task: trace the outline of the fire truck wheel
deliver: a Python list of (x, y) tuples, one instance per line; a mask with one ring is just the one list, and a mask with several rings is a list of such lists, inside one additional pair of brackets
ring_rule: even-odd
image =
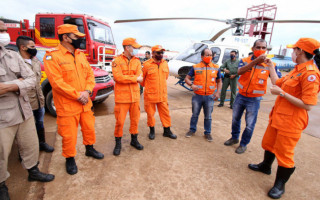
[(56, 109), (54, 105), (53, 99), (52, 90), (47, 94), (46, 99), (46, 106), (51, 115), (55, 117), (57, 116), (56, 113)]

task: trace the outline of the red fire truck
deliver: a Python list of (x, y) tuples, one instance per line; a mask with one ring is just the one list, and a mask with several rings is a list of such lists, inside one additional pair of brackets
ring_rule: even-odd
[[(18, 36), (23, 35), (28, 36), (34, 39), (36, 44), (41, 46), (48, 47), (48, 48), (57, 46), (59, 42), (57, 31), (58, 26), (67, 23), (77, 25), (80, 32), (85, 33), (86, 37), (82, 39), (80, 47), (84, 52), (93, 69), (94, 75), (95, 75), (96, 85), (93, 91), (91, 98), (93, 102), (103, 102), (109, 95), (113, 93), (114, 83), (109, 73), (111, 70), (111, 62), (116, 53), (116, 47), (112, 33), (111, 28), (107, 23), (88, 15), (82, 14), (72, 14), (42, 13), (38, 13), (35, 17), (34, 25), (31, 27), (28, 20), (18, 21), (2, 19), (8, 28), (8, 32), (10, 35), (12, 41), (15, 42)], [(55, 109), (52, 97), (51, 86), (45, 75), (44, 70), (42, 73), (44, 80), (41, 85), (46, 99), (46, 107), (50, 112), (51, 114), (55, 115)]]

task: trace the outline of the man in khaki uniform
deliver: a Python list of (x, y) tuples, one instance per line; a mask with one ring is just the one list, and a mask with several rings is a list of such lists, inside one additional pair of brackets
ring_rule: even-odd
[(10, 41), (10, 37), (3, 21), (0, 21), (0, 199), (5, 200), (9, 199), (8, 189), (5, 183), (10, 174), (7, 170), (8, 159), (14, 140), (17, 142), (22, 161), (22, 165), (28, 170), (29, 175), (28, 180), (31, 181), (37, 181), (48, 182), (54, 180), (54, 175), (49, 174), (45, 174), (39, 171), (38, 164), (39, 151), (38, 142), (32, 111), (26, 91), (34, 87), (36, 79), (34, 74), (30, 68), (28, 68), (17, 52), (7, 50), (4, 48)]
[(41, 77), (41, 70), (40, 61), (36, 58), (37, 51), (34, 41), (32, 38), (25, 36), (19, 36), (16, 41), (16, 44), (19, 50), (20, 55), (24, 60), (27, 65), (34, 73), (36, 77), (36, 86), (27, 92), (29, 98), (30, 104), (32, 108), (37, 132), (39, 141), (39, 145), (40, 151), (53, 152), (54, 148), (48, 145), (45, 141), (45, 131), (43, 122), (45, 110), (44, 107), (44, 98), (42, 90), (40, 85)]

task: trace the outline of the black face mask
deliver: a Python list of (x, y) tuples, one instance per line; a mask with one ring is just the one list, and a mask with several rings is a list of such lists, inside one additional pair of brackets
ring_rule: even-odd
[(155, 58), (160, 61), (161, 60), (163, 59), (163, 54), (157, 55), (159, 54), (155, 55)]
[(37, 52), (37, 49), (35, 48), (33, 49), (29, 48), (25, 51), (33, 57), (36, 56)]
[(68, 36), (72, 41), (71, 45), (76, 49), (80, 48), (81, 40), (82, 39), (73, 39)]

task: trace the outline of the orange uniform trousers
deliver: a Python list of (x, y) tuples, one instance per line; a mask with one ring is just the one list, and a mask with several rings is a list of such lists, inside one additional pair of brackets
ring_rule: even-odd
[(59, 135), (62, 136), (62, 155), (67, 158), (76, 156), (76, 150), (77, 136), (79, 121), (80, 123), (83, 139), (83, 144), (86, 145), (92, 145), (96, 142), (94, 123), (95, 125), (95, 118), (92, 111), (90, 110), (91, 111), (83, 112), (82, 113), (72, 116), (57, 116), (57, 120), (58, 130)]
[(161, 122), (162, 122), (163, 127), (170, 127), (171, 125), (171, 118), (169, 112), (168, 102), (167, 101), (155, 103), (145, 102), (144, 107), (147, 114), (147, 125), (150, 127), (154, 127), (155, 125), (155, 120), (154, 115), (156, 111), (156, 107), (157, 107)]
[(285, 136), (291, 133), (287, 132), (271, 127), (270, 122), (269, 124), (263, 138), (262, 143), (262, 148), (275, 154), (276, 157), (278, 162), (278, 165), (287, 168), (293, 168), (295, 165), (293, 157), (294, 157), (294, 149), (301, 135), (302, 134), (293, 133), (294, 136), (300, 135), (298, 137)]
[(140, 116), (140, 103), (138, 102), (134, 102), (132, 103), (115, 103), (114, 113), (116, 121), (115, 129), (114, 134), (115, 137), (122, 137), (123, 135), (123, 128), (127, 113), (129, 112), (130, 116), (130, 126), (129, 130), (130, 134), (138, 134), (138, 127)]

